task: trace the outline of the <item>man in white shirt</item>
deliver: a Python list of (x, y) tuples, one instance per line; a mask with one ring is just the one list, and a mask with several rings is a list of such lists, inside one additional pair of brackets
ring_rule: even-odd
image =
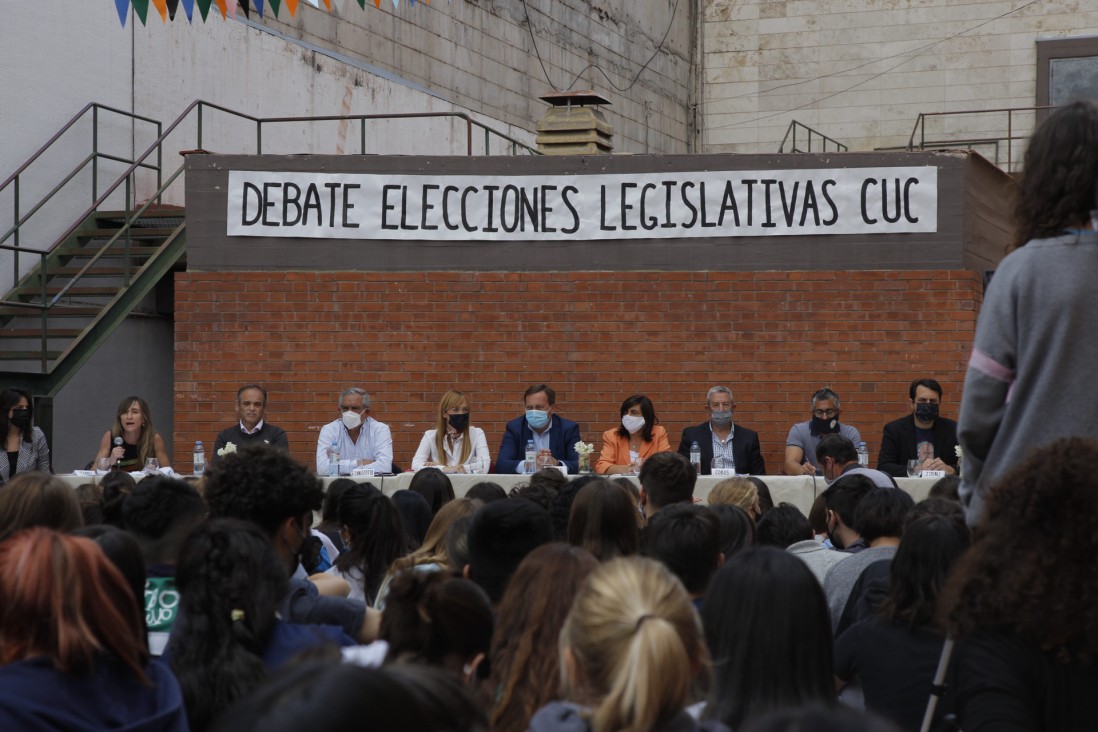
[(370, 417), (370, 397), (363, 388), (353, 387), (342, 391), (339, 400), (340, 418), (326, 425), (321, 429), (318, 441), (316, 459), (317, 475), (327, 475), (329, 471), (329, 453), (333, 448), (338, 452), (343, 474), (350, 473), (351, 468), (357, 464), (372, 467), (376, 473), (392, 473), (392, 439), (390, 427)]

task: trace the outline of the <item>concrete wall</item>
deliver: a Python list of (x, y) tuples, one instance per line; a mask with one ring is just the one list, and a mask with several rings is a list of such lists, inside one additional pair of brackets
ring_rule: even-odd
[[(899, 0), (887, 3), (876, 0), (705, 0), (703, 21), (704, 109), (702, 138), (706, 151), (776, 152), (790, 122), (795, 119), (857, 150), (906, 145), (919, 113), (1025, 107), (1035, 105), (1038, 39), (1098, 35), (1098, 6), (1085, 0), (1032, 3), (1006, 2), (999, 0)], [(1006, 114), (935, 118), (928, 125), (928, 137), (1006, 137), (1008, 123)], [(1018, 114), (1013, 118), (1013, 133), (1024, 140), (1033, 123), (1033, 114)], [(993, 161), (1005, 164), (1009, 151), (989, 145), (977, 148)], [(1024, 146), (1019, 139), (1009, 157), (1017, 160)]]
[[(789, 425), (807, 419), (810, 395), (829, 384), (843, 397), (844, 420), (862, 430), (875, 462), (883, 424), (908, 412), (907, 386), (914, 377), (933, 376), (944, 386), (943, 415), (955, 419), (983, 288), (979, 274), (965, 271), (895, 272), (559, 272), (554, 274), (430, 272), (189, 272), (176, 276), (175, 444), (183, 446), (212, 439), (234, 420), (234, 392), (242, 383), (259, 382), (270, 388), (269, 420), (287, 430), (293, 456), (313, 466), (319, 427), (338, 417), (335, 401), (341, 388), (360, 384), (373, 396), (373, 416), (392, 427), (396, 460), (407, 467), (424, 431), (432, 426), (439, 396), (452, 387), (468, 394), (474, 424), (484, 428), (494, 458), (498, 450), (505, 422), (521, 413), (522, 392), (531, 384), (543, 382), (556, 387), (561, 414), (579, 422), (584, 439), (598, 444), (601, 432), (617, 425), (621, 400), (637, 392), (649, 395), (675, 446), (683, 426), (704, 422), (705, 390), (717, 383), (733, 387), (738, 404), (736, 421), (759, 432), (769, 472), (779, 472)], [(187, 471), (189, 455), (178, 454), (176, 467)], [(912, 334), (934, 333), (929, 342)]]
[(696, 81), (693, 71), (697, 13), (695, 0), (527, 0), (529, 24), (523, 4), (515, 0), (455, 0), (411, 5), (403, 1), (397, 9), (387, 2), (361, 10), (351, 1), (341, 18), (301, 4), (295, 18), (283, 11), (277, 21), (268, 13), (264, 24), (397, 73), (483, 114), (529, 129), (546, 109), (538, 95), (567, 88), (596, 90), (612, 101), (605, 114), (615, 129), (615, 151), (631, 153), (678, 153), (691, 151)]

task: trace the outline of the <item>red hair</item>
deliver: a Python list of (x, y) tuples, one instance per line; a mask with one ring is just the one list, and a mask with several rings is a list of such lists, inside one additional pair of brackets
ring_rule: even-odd
[(32, 656), (43, 655), (51, 658), (56, 669), (62, 672), (91, 668), (97, 655), (104, 653), (111, 655), (131, 669), (141, 681), (147, 680), (143, 670), (148, 657), (143, 641), (143, 624), (133, 592), (123, 577), (92, 540), (70, 536), (42, 527), (21, 531), (0, 545), (0, 628), (8, 629), (0, 646), (0, 666)]

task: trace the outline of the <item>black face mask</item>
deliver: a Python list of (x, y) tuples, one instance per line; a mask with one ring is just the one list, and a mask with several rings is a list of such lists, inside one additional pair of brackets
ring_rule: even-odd
[(30, 427), (31, 421), (31, 417), (29, 409), (23, 408), (15, 409), (9, 421), (11, 425), (22, 431), (26, 431)]
[(464, 432), (469, 422), (470, 415), (467, 413), (463, 414), (455, 414), (447, 416), (451, 427), (458, 432)]
[(935, 420), (939, 413), (939, 405), (930, 403), (920, 403), (915, 405), (915, 417), (921, 421), (926, 422), (930, 422)]
[(821, 418), (813, 416), (810, 425), (810, 431), (812, 435), (827, 434), (839, 433), (839, 424), (838, 417), (830, 418)]

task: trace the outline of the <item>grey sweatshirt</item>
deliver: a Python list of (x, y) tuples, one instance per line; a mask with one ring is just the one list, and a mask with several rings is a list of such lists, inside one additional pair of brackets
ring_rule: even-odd
[(981, 521), (986, 496), (992, 482), (1034, 449), (1066, 436), (1098, 436), (1098, 234), (1090, 230), (1030, 242), (1003, 259), (988, 288), (979, 317), (973, 351), (966, 375), (959, 424), (959, 441), (963, 452), (961, 493), (970, 525)]

